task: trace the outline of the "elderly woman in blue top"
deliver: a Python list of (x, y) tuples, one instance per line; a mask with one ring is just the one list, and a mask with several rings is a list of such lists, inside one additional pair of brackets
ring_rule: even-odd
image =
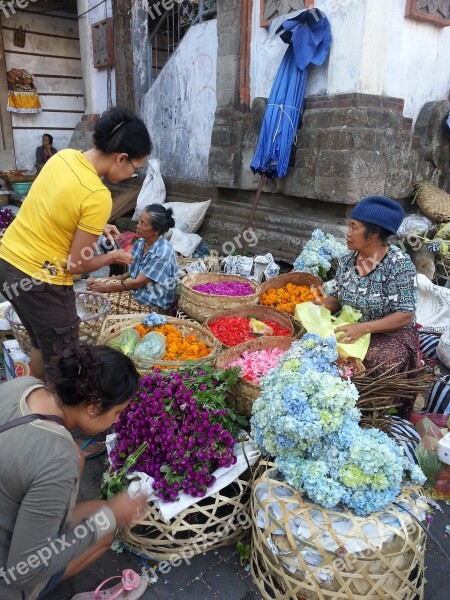
[[(339, 338), (346, 343), (352, 343), (365, 334), (371, 333), (371, 342), (364, 363), (368, 369), (380, 366), (379, 374), (391, 368), (391, 374), (416, 369), (418, 362), (418, 336), (414, 327), (417, 295), (416, 270), (408, 255), (397, 247), (388, 243), (388, 239), (397, 232), (404, 217), (404, 210), (398, 202), (382, 196), (373, 196), (364, 199), (355, 206), (351, 213), (346, 238), (349, 252), (339, 260), (336, 277), (326, 298), (321, 303), (333, 313), (338, 312), (343, 305), (350, 305), (362, 313), (362, 317), (358, 323), (340, 327), (336, 329)], [(412, 407), (404, 403), (404, 412), (409, 413)]]
[(159, 312), (168, 310), (174, 302), (176, 293), (176, 287), (178, 276), (178, 266), (174, 250), (164, 236), (175, 224), (172, 209), (166, 209), (163, 205), (153, 204), (146, 207), (141, 214), (136, 231), (139, 237), (131, 252), (134, 259), (125, 275), (107, 280), (89, 280), (87, 286), (90, 291), (108, 293), (111, 304), (111, 314), (139, 311), (144, 312), (155, 310)]

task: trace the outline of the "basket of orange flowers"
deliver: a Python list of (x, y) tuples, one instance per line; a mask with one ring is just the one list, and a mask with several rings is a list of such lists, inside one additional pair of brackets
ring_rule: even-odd
[[(194, 322), (167, 316), (157, 315), (160, 319), (160, 323), (153, 325), (145, 324), (144, 319), (153, 317), (147, 314), (111, 315), (104, 322), (99, 342), (116, 348), (130, 356), (141, 374), (148, 374), (153, 368), (168, 369), (173, 369), (191, 366), (196, 366), (215, 359), (221, 348), (220, 342), (205, 328)], [(165, 338), (164, 353), (160, 358), (151, 359), (138, 354), (138, 345), (149, 332), (153, 332)]]
[(287, 313), (293, 315), (297, 304), (314, 300), (314, 299), (323, 297), (322, 287), (323, 283), (320, 278), (308, 273), (298, 272), (292, 272), (270, 279), (261, 286), (260, 304), (278, 309)]

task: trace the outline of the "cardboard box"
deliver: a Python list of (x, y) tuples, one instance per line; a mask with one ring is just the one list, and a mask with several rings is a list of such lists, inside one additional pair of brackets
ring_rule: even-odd
[(6, 373), (6, 379), (9, 380), (18, 377), (31, 375), (30, 357), (21, 350), (17, 340), (9, 340), (4, 342), (3, 343), (4, 362)]

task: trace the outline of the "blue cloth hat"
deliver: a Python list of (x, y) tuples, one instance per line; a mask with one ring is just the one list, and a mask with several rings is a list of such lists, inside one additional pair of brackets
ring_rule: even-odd
[(385, 229), (395, 235), (397, 232), (405, 216), (404, 210), (399, 203), (387, 197), (381, 196), (369, 196), (358, 203), (353, 209), (349, 218), (356, 220), (374, 224)]

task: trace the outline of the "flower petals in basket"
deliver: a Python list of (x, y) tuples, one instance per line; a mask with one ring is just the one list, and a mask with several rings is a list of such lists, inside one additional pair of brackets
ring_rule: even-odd
[[(77, 312), (80, 319), (79, 336), (80, 342), (90, 345), (97, 345), (99, 343), (101, 329), (110, 309), (110, 305), (104, 294), (93, 292), (75, 292), (77, 309)], [(17, 340), (22, 350), (28, 354), (31, 352), (31, 341), (25, 328), (19, 319), (12, 306), (5, 311), (5, 317), (10, 324), (13, 335)]]
[[(276, 309), (259, 305), (243, 305), (243, 306), (222, 312), (210, 317), (204, 322), (204, 326), (215, 335), (214, 323), (220, 319), (224, 319), (223, 327), (226, 328), (226, 320), (234, 317), (253, 318), (259, 321), (268, 321), (274, 323), (281, 328), (286, 330), (288, 333), (286, 337), (294, 337), (294, 325), (292, 319), (285, 313)], [(248, 332), (241, 327), (241, 331), (236, 331), (236, 337), (238, 336), (243, 341), (228, 345), (220, 335), (216, 335), (220, 342), (226, 347), (233, 347), (239, 343), (266, 336), (268, 334), (252, 335), (249, 328)], [(227, 331), (227, 339), (234, 332)], [(274, 333), (268, 336), (269, 337), (278, 335)]]
[[(255, 352), (263, 350), (268, 350), (276, 348), (285, 352), (290, 348), (293, 341), (292, 338), (280, 337), (263, 337), (256, 340), (249, 341), (226, 350), (219, 355), (216, 360), (216, 366), (220, 369), (226, 369), (230, 364), (243, 355), (244, 352)], [(261, 396), (261, 389), (259, 385), (240, 376), (238, 383), (231, 391), (235, 404), (235, 408), (238, 413), (247, 416), (251, 415), (253, 402)]]
[[(203, 274), (189, 275), (183, 278), (181, 282), (179, 305), (180, 309), (189, 316), (202, 323), (207, 319), (224, 311), (238, 308), (245, 304), (258, 304), (260, 289), (256, 283), (237, 275), (230, 275), (209, 273)], [(245, 296), (233, 296), (202, 293), (193, 289), (194, 287), (205, 284), (217, 284), (236, 282), (249, 285), (253, 289), (253, 293)]]
[[(261, 287), (260, 304), (273, 307), (293, 315), (296, 304), (303, 302), (309, 301), (316, 297), (321, 297), (321, 290), (324, 282), (319, 278), (309, 273), (297, 272), (290, 272), (276, 277), (265, 282)], [(292, 286), (298, 286), (293, 289)], [(302, 299), (298, 298), (302, 295)]]
[[(165, 317), (167, 324), (172, 325), (178, 329), (184, 337), (192, 335), (205, 344), (210, 349), (210, 353), (206, 356), (195, 360), (166, 360), (158, 359), (152, 360), (134, 356), (131, 357), (140, 373), (145, 374), (149, 372), (156, 367), (163, 369), (174, 369), (183, 367), (200, 365), (206, 362), (213, 361), (220, 351), (220, 344), (216, 338), (206, 329), (200, 325), (183, 319), (179, 319), (172, 317)], [(129, 315), (119, 315), (109, 316), (104, 322), (99, 342), (105, 344), (120, 334), (122, 330), (136, 327), (142, 324), (147, 314), (133, 314)]]

